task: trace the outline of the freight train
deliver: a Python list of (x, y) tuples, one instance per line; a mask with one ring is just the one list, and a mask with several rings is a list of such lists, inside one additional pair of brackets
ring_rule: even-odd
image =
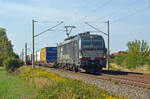
[[(62, 68), (74, 71), (84, 71), (90, 73), (97, 73), (101, 71), (102, 69), (102, 68), (106, 67), (106, 52), (105, 43), (103, 38), (101, 35), (91, 34), (89, 33), (91, 32), (84, 32), (86, 33), (81, 33), (77, 35), (69, 37), (62, 42), (57, 45), (57, 47), (47, 47), (35, 53), (35, 63), (39, 64), (40, 65), (48, 65), (54, 62), (53, 67)], [(30, 63), (32, 59), (31, 58), (32, 55), (31, 54), (29, 58)]]
[[(34, 53), (35, 64), (37, 65), (44, 66), (42, 65), (47, 66), (52, 66), (57, 60), (57, 47), (47, 47), (43, 48), (40, 50)], [(27, 56), (27, 64), (31, 65), (32, 63), (32, 54), (28, 55)]]

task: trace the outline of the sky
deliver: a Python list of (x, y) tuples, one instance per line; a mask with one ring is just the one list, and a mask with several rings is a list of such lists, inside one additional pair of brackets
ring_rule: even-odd
[[(14, 51), (19, 54), (20, 54), (26, 42), (28, 45), (28, 54), (31, 53), (32, 45), (32, 19), (36, 20), (35, 27), (35, 35), (40, 33), (45, 30), (59, 24), (59, 22), (63, 21), (63, 23), (57, 27), (52, 30), (54, 31), (49, 31), (35, 38), (35, 51), (39, 50), (44, 47), (49, 46), (57, 46), (57, 43), (61, 42), (67, 37), (65, 31), (58, 31), (60, 30), (64, 30), (64, 26), (77, 26), (72, 31), (70, 35), (73, 35), (87, 31), (96, 31), (84, 23), (87, 22), (93, 26), (104, 32), (107, 32), (107, 24), (105, 23), (108, 19), (110, 22), (110, 52), (123, 51), (127, 50), (126, 45), (128, 41), (132, 41), (136, 39), (139, 40), (145, 40), (150, 46), (150, 0), (0, 0), (0, 27), (7, 29), (7, 37), (11, 40), (14, 47)], [(93, 34), (97, 34), (102, 35), (105, 41), (107, 47), (107, 36), (99, 32), (92, 32)]]

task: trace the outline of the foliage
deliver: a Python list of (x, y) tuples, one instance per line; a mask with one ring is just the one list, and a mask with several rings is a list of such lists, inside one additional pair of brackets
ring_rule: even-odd
[(127, 68), (136, 68), (138, 66), (143, 66), (146, 62), (149, 51), (149, 47), (147, 43), (148, 42), (143, 41), (145, 40), (139, 41), (141, 40), (134, 40), (136, 41), (128, 42), (127, 44), (128, 50), (128, 54), (125, 60), (124, 59), (125, 62), (123, 63), (126, 63)]
[(14, 52), (13, 51), (13, 47), (11, 43), (11, 41), (9, 41), (6, 34), (6, 30), (4, 28), (0, 28), (0, 66), (1, 66), (5, 58), (6, 60), (10, 55), (11, 57)]
[(117, 97), (113, 95), (108, 94), (106, 91), (98, 89), (93, 85), (90, 85), (85, 83), (80, 79), (72, 79), (61, 77), (60, 75), (49, 72), (46, 72), (45, 70), (34, 68), (36, 69), (32, 69), (31, 67), (22, 67), (20, 70), (24, 72), (21, 75), (25, 81), (27, 85), (38, 90), (39, 92), (38, 96), (37, 97), (41, 99), (119, 99), (123, 99), (123, 97)]
[(119, 80), (115, 80), (114, 84), (116, 85), (119, 84)]
[(117, 55), (116, 57), (115, 55), (114, 61), (117, 65), (121, 65), (123, 61), (126, 57), (126, 55)]
[(147, 58), (147, 62), (150, 68), (150, 54)]
[(114, 61), (115, 56), (112, 54), (110, 56), (110, 63), (113, 63)]
[(137, 57), (132, 55), (133, 56), (126, 56), (124, 61), (123, 61), (122, 65), (126, 66), (128, 69), (135, 68), (136, 68), (137, 62)]
[(149, 51), (149, 47), (147, 43), (148, 42), (143, 41), (145, 40), (139, 41), (141, 40), (134, 40), (136, 41), (131, 41), (130, 43), (130, 40), (127, 44), (128, 50), (129, 55), (136, 55), (146, 57), (148, 55)]
[(6, 69), (8, 72), (13, 72), (15, 69), (20, 67), (21, 66), (21, 62), (20, 59), (14, 57), (11, 57), (7, 58), (5, 61), (4, 59), (3, 65)]
[(150, 65), (149, 46), (144, 40), (140, 41), (141, 40), (136, 40), (132, 41), (129, 41), (127, 44), (127, 49), (128, 47), (127, 52), (127, 54), (116, 55), (114, 59), (114, 62), (118, 65), (124, 66), (128, 68), (129, 69), (135, 68), (139, 66), (143, 66), (144, 64), (148, 64)]
[(10, 39), (9, 41), (6, 34), (6, 30), (4, 28), (0, 28), (0, 66), (4, 65), (7, 71), (9, 72), (13, 71), (21, 65), (20, 63), (19, 56), (15, 53), (13, 51), (13, 44), (12, 46)]

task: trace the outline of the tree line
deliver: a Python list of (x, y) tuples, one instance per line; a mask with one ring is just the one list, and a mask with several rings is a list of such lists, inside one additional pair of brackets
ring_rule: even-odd
[(2, 28), (0, 28), (0, 66), (4, 66), (8, 72), (12, 72), (13, 71), (17, 68), (21, 66), (21, 62), (18, 55), (13, 51), (13, 46), (11, 42), (8, 38), (6, 33), (6, 29)]
[(129, 69), (139, 67), (145, 65), (149, 65), (150, 67), (150, 51), (149, 46), (147, 42), (143, 40), (136, 40), (132, 41), (129, 41), (126, 46), (127, 46), (127, 51), (125, 53), (121, 53), (117, 55), (113, 55), (112, 53), (111, 58), (111, 62), (116, 63), (118, 65), (123, 66)]

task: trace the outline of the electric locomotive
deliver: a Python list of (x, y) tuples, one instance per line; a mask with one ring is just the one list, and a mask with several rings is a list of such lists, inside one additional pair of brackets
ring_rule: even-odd
[(81, 33), (77, 35), (70, 37), (64, 40), (64, 42), (58, 44), (57, 47), (57, 64), (56, 66), (60, 67), (58, 68), (63, 68), (75, 71), (79, 71), (77, 70), (84, 71), (90, 73), (97, 73), (101, 71), (102, 69), (102, 68), (106, 67), (106, 61), (105, 57), (106, 53), (105, 43), (103, 37), (100, 35), (94, 34), (90, 34), (90, 32), (84, 32), (86, 33)]

